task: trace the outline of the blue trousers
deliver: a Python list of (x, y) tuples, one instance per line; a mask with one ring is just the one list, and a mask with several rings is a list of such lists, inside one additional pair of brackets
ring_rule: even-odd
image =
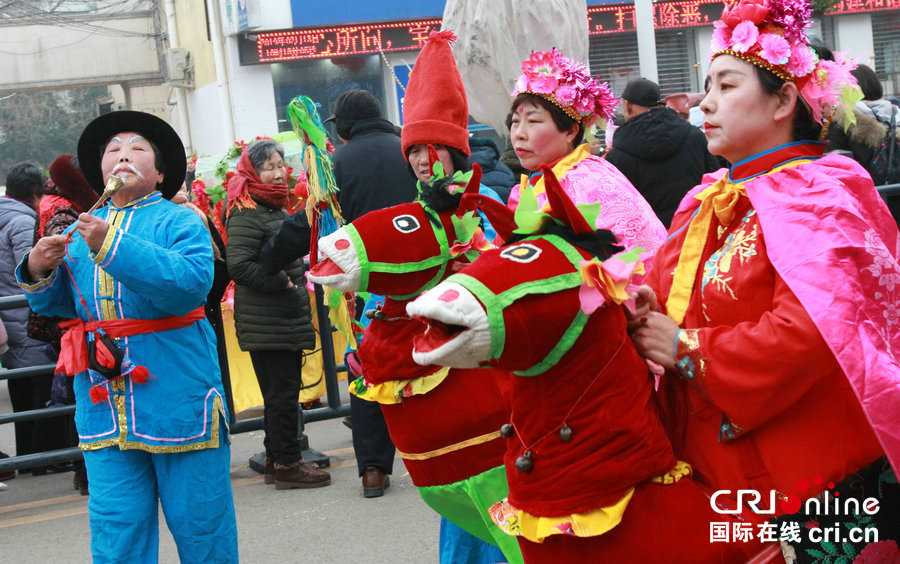
[(439, 548), (441, 564), (487, 564), (504, 563), (509, 561), (500, 548), (483, 541), (442, 517), (440, 525), (440, 535)]
[(223, 433), (222, 442), (218, 448), (176, 453), (150, 453), (138, 450), (121, 450), (116, 447), (84, 452), (84, 460), (90, 477), (88, 506), (91, 530), (91, 548), (94, 564), (119, 563), (157, 563), (159, 534), (158, 507), (161, 503), (168, 528), (172, 532), (181, 563), (238, 563), (237, 532), (230, 478), (230, 450)]

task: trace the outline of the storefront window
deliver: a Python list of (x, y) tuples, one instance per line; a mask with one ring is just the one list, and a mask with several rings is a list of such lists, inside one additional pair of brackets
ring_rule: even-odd
[[(344, 92), (353, 89), (363, 89), (371, 91), (384, 103), (384, 97), (382, 77), (382, 65), (378, 55), (355, 56), (326, 59), (314, 59), (271, 64), (279, 131), (287, 131), (292, 128), (286, 114), (286, 107), (293, 98), (299, 95), (306, 95), (320, 105), (319, 114), (323, 120), (332, 115), (337, 98)], [(332, 124), (327, 124), (330, 136), (335, 146), (339, 143)]]

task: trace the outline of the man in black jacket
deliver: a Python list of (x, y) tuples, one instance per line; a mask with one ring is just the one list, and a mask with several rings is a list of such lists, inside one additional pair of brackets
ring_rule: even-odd
[[(337, 99), (334, 114), (324, 122), (334, 122), (337, 134), (345, 144), (336, 150), (332, 158), (342, 216), (349, 223), (371, 211), (413, 201), (417, 195), (416, 180), (409, 172), (401, 147), (401, 141), (392, 123), (382, 118), (380, 101), (370, 92), (365, 90), (348, 90)], [(354, 449), (365, 497), (380, 497), (389, 483), (395, 452), (379, 403), (363, 400), (351, 394), (351, 418)], [(284, 262), (307, 253), (309, 249), (309, 227), (303, 210), (290, 217), (262, 249), (260, 262), (267, 271), (278, 271)], [(351, 379), (358, 377), (353, 371), (355, 353), (350, 353), (347, 364)]]
[[(380, 101), (370, 92), (365, 90), (349, 90), (337, 99), (334, 115), (326, 121), (333, 120), (337, 134), (345, 144), (336, 151), (333, 157), (335, 180), (339, 188), (338, 199), (344, 219), (351, 222), (371, 211), (413, 201), (417, 194), (415, 179), (410, 174), (401, 147), (401, 141), (393, 124), (382, 118)], [(359, 474), (362, 479), (364, 497), (377, 497), (382, 495), (389, 482), (395, 451), (379, 403), (363, 400), (351, 394), (351, 414), (353, 441)]]
[(333, 156), (333, 164), (336, 183), (339, 188), (338, 199), (344, 219), (349, 223), (371, 211), (413, 201), (416, 196), (415, 180), (410, 176), (401, 148), (400, 139), (393, 124), (381, 117), (381, 104), (371, 92), (364, 90), (351, 90), (342, 94), (337, 100), (334, 115), (324, 121), (334, 121), (336, 132), (345, 145), (337, 149)]
[(639, 78), (628, 82), (623, 93), (625, 123), (615, 131), (612, 147), (607, 154), (607, 160), (619, 169), (646, 199), (663, 224), (668, 228), (679, 203), (687, 192), (699, 183), (703, 175), (719, 168), (719, 161), (708, 152), (705, 135), (697, 128), (691, 125), (673, 110), (663, 105), (658, 85), (650, 80)]

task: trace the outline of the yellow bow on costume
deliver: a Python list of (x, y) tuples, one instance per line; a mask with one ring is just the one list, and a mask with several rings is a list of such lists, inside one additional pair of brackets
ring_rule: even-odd
[[(555, 177), (561, 181), (568, 171), (579, 162), (591, 156), (588, 144), (580, 144), (570, 153), (563, 158), (551, 169)], [(533, 193), (535, 196), (546, 193), (543, 175), (540, 175), (533, 187)], [(525, 189), (529, 184), (529, 177), (522, 174), (520, 182), (520, 191)], [(549, 204), (545, 203), (541, 211), (549, 210)]]
[(680, 325), (683, 321), (692, 293), (703, 250), (706, 243), (713, 216), (717, 217), (721, 225), (729, 225), (733, 218), (736, 205), (746, 193), (743, 183), (732, 183), (724, 176), (694, 197), (701, 201), (700, 207), (691, 221), (683, 245), (675, 271), (672, 285), (667, 303), (667, 314)]
[[(734, 218), (734, 210), (741, 197), (747, 195), (743, 182), (734, 183), (728, 180), (726, 175), (698, 194), (693, 197), (701, 201), (701, 205), (690, 223), (675, 271), (672, 285), (667, 303), (667, 314), (681, 326), (690, 301), (703, 251), (712, 222), (713, 214), (717, 217), (721, 225), (728, 226)], [(764, 173), (765, 175), (772, 174), (787, 168), (791, 168), (812, 161), (807, 158), (800, 158), (781, 164)], [(750, 178), (755, 178), (762, 175), (756, 175)]]

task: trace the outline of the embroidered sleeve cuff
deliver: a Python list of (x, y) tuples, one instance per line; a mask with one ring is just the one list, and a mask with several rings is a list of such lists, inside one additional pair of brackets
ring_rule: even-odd
[(51, 270), (49, 275), (36, 281), (32, 280), (28, 272), (27, 262), (30, 251), (23, 258), (17, 266), (16, 271), (17, 282), (24, 291), (31, 292), (35, 292), (52, 283), (56, 275), (56, 269)]
[(106, 237), (103, 243), (97, 253), (90, 252), (89, 255), (92, 261), (100, 267), (106, 267), (109, 258), (110, 261), (114, 255), (114, 249), (120, 238), (120, 232), (115, 226), (109, 225)]
[(708, 361), (702, 353), (700, 348), (699, 329), (684, 329), (677, 332), (674, 352), (676, 367), (682, 377), (689, 381), (705, 395), (705, 380)]

